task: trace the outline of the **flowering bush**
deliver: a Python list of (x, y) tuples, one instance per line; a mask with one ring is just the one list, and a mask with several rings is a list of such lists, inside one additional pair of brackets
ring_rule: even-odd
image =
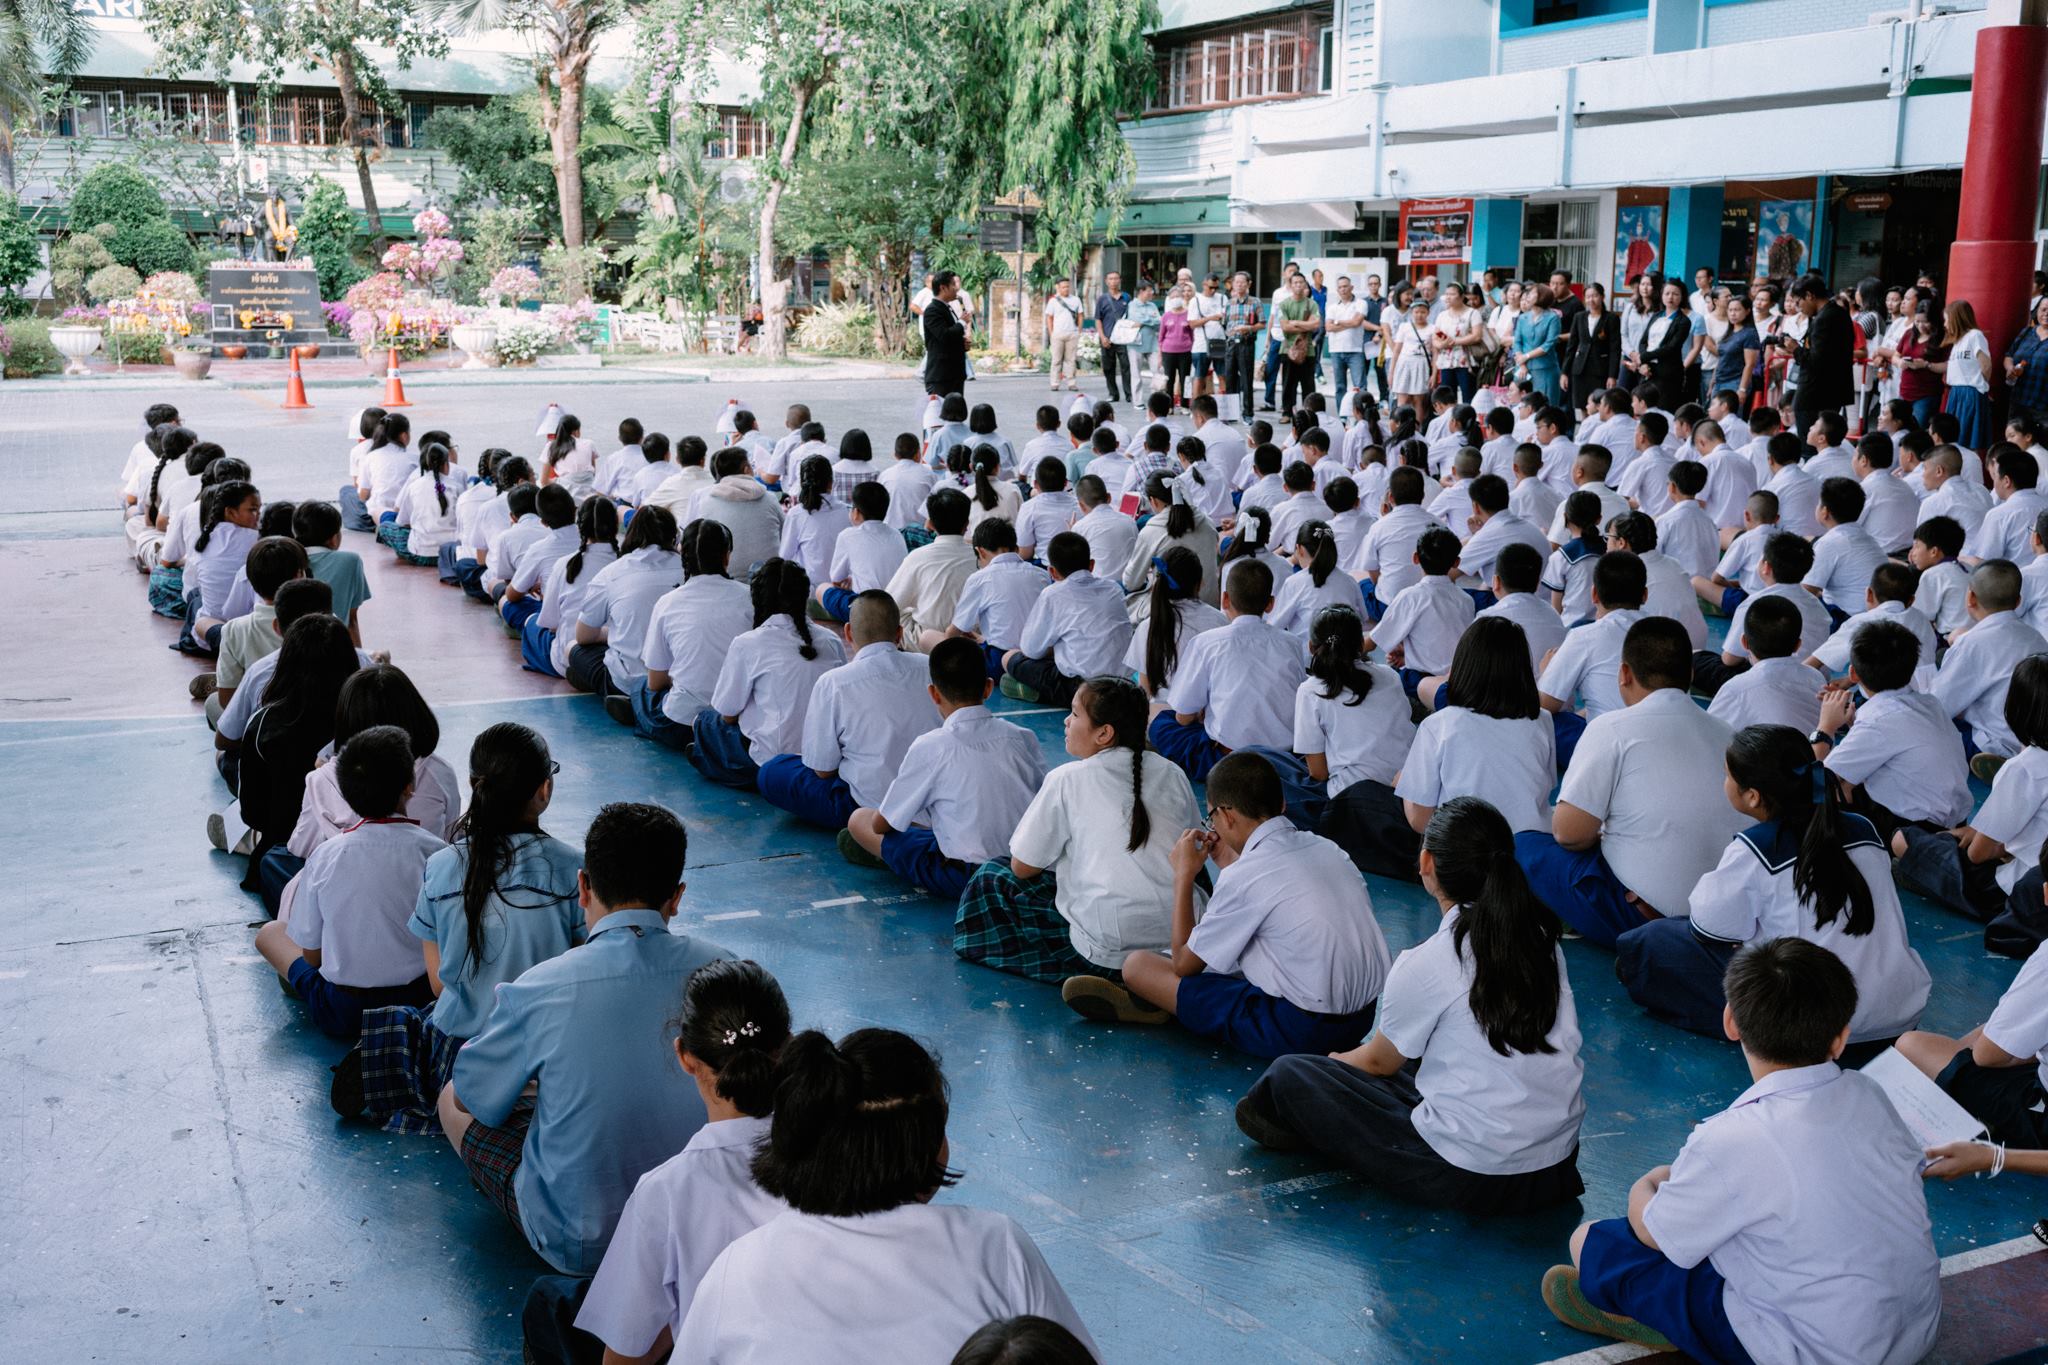
[(349, 334), (351, 320), (356, 310), (345, 302), (329, 302), (323, 304), (323, 311), (329, 332), (334, 335), (345, 335)]
[(415, 216), (413, 226), (420, 241), (396, 243), (387, 250), (382, 259), (385, 268), (417, 284), (429, 284), (451, 275), (463, 259), (464, 250), (460, 242), (447, 235), (452, 226), (447, 214), (429, 207)]
[(589, 341), (595, 338), (597, 313), (594, 302), (586, 297), (556, 311), (553, 320), (563, 341)]
[(348, 335), (365, 355), (395, 345), (402, 358), (417, 359), (446, 344), (447, 331), (460, 319), (460, 312), (452, 303), (412, 293), (390, 307), (358, 309), (351, 314), (348, 325)]
[(199, 287), (190, 275), (179, 271), (162, 271), (150, 276), (142, 282), (141, 289), (146, 294), (188, 304), (198, 304), (201, 300)]
[(497, 317), (497, 333), (494, 349), (501, 360), (510, 363), (529, 363), (561, 339), (561, 334), (557, 326), (537, 316), (521, 313)]
[(369, 276), (346, 291), (343, 302), (352, 313), (392, 308), (404, 297), (404, 280), (398, 275), (388, 271)]
[(437, 209), (429, 207), (423, 210), (415, 216), (412, 226), (416, 234), (422, 238), (447, 238), (453, 225), (448, 215)]
[(74, 305), (63, 310), (59, 315), (60, 322), (75, 325), (104, 325), (109, 317), (108, 308), (103, 304), (97, 305)]
[(513, 305), (540, 297), (542, 282), (534, 271), (524, 266), (512, 265), (497, 271), (480, 296), (489, 307)]

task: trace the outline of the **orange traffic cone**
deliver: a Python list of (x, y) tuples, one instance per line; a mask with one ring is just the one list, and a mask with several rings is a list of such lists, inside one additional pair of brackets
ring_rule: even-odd
[(313, 405), (308, 401), (300, 366), (300, 360), (296, 347), (291, 347), (290, 352), (290, 366), (288, 374), (286, 395), (282, 407), (286, 409), (310, 409)]
[(398, 351), (394, 343), (389, 350), (386, 391), (381, 405), (387, 409), (411, 406), (405, 395), (400, 376)]

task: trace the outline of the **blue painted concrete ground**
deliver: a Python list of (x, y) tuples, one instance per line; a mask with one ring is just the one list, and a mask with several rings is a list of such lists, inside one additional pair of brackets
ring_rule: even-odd
[[(55, 621), (65, 601), (105, 603), (119, 629), (58, 666), (75, 684), (65, 705), (0, 710), (5, 928), (0, 947), (0, 1333), (8, 1360), (200, 1362), (519, 1360), (518, 1307), (540, 1263), (471, 1188), (446, 1144), (340, 1126), (325, 1105), (326, 1068), (339, 1051), (302, 1022), (249, 945), (261, 907), (235, 889), (240, 865), (204, 845), (203, 813), (223, 800), (204, 723), (155, 683), (165, 651), (103, 522), (30, 558), (0, 523), (0, 549)], [(1567, 945), (1587, 1048), (1584, 1206), (1533, 1220), (1484, 1223), (1411, 1207), (1314, 1158), (1266, 1154), (1240, 1138), (1230, 1113), (1258, 1066), (1172, 1030), (1102, 1030), (1070, 1014), (1052, 989), (963, 964), (950, 953), (950, 909), (840, 859), (827, 837), (699, 779), (680, 758), (634, 739), (587, 699), (551, 696), (479, 701), (525, 690), (507, 649), (505, 662), (430, 688), (454, 764), (484, 725), (514, 718), (543, 731), (564, 767), (548, 827), (573, 841), (605, 800), (659, 799), (684, 815), (693, 838), (681, 926), (764, 962), (782, 980), (800, 1022), (836, 1032), (871, 1023), (911, 1030), (942, 1052), (953, 1089), (953, 1156), (968, 1178), (949, 1198), (1005, 1210), (1030, 1229), (1112, 1361), (1538, 1361), (1598, 1344), (1554, 1324), (1535, 1289), (1578, 1218), (1620, 1213), (1628, 1185), (1748, 1082), (1737, 1052), (1648, 1022), (1614, 983), (1609, 954)], [(1936, 977), (1926, 1026), (1958, 1033), (1982, 1020), (2015, 967), (1983, 953), (1977, 927), (1909, 902), (1913, 938)], [(1937, 1241), (1944, 1255), (2018, 1236), (2041, 1211), (2040, 1190), (2011, 1179), (1931, 1189)], [(455, 649), (496, 650), (490, 618), (439, 589), (416, 589), (379, 569), (378, 592)], [(1396, 950), (1430, 933), (1437, 916), (1415, 887), (1374, 882), (1376, 912)], [(1060, 761), (1057, 714), (1019, 714)], [(23, 696), (4, 663), (0, 703)]]

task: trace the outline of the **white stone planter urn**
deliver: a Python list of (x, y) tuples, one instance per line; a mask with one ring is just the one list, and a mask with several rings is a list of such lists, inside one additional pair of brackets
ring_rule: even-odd
[(49, 328), (48, 335), (53, 346), (70, 361), (64, 373), (68, 375), (79, 375), (88, 373), (84, 360), (99, 349), (102, 341), (102, 330), (93, 326), (67, 325)]
[(495, 346), (497, 331), (495, 323), (485, 320), (459, 322), (450, 329), (452, 343), (468, 357), (461, 368), (468, 369), (488, 368), (486, 356)]

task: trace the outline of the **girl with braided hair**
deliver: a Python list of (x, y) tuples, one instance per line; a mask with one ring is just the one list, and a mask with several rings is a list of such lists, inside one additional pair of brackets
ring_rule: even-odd
[(970, 878), (956, 917), (954, 951), (965, 960), (1052, 984), (1083, 973), (1117, 979), (1124, 956), (1138, 949), (1163, 950), (1168, 943), (1172, 908), (1170, 849), (1182, 831), (1201, 824), (1190, 781), (1178, 767), (1146, 745), (1149, 701), (1141, 687), (1122, 675), (1089, 677), (1077, 691), (1065, 723), (1065, 751), (1078, 761), (1052, 768), (1011, 838), (1011, 856), (984, 863)]
[(801, 565), (779, 557), (763, 562), (750, 583), (754, 628), (733, 640), (706, 708), (697, 714), (689, 758), (713, 782), (746, 790), (755, 789), (760, 764), (780, 754), (800, 752), (811, 689), (819, 676), (846, 661), (840, 637), (814, 628), (808, 616), (811, 581)]

